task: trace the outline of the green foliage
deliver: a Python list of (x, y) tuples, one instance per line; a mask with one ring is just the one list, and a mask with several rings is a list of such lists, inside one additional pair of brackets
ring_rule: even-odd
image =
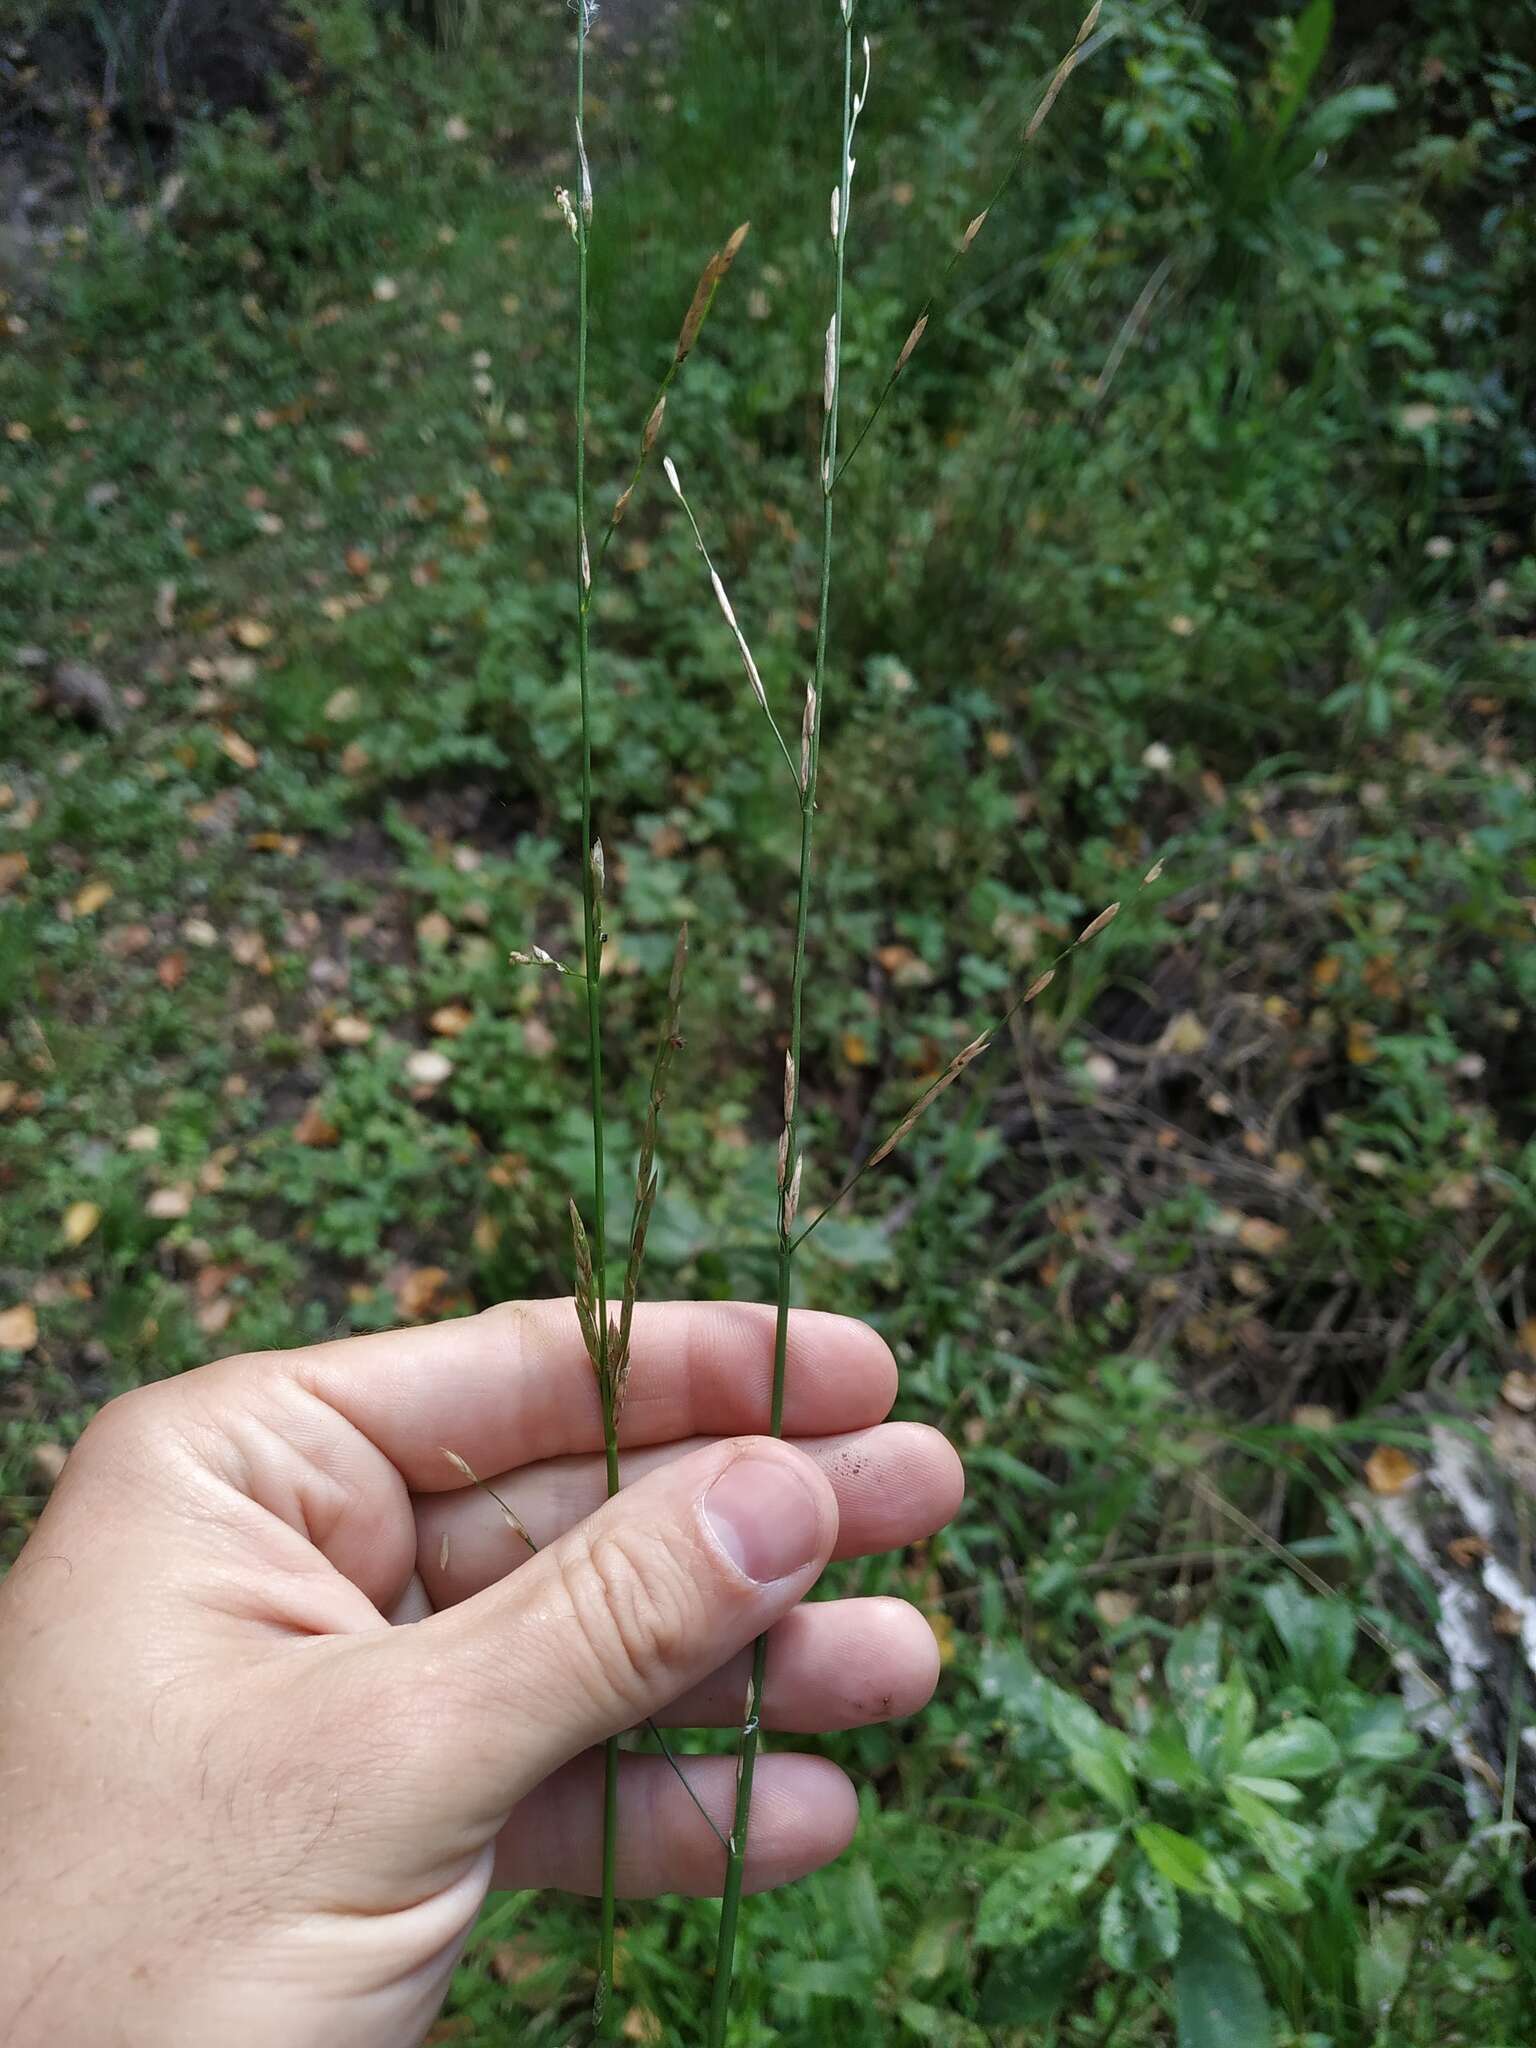
[[(1209, 2013), (1333, 2048), (1522, 2038), (1536, 1941), (1511, 1859), (1465, 1843), (1447, 1761), (1404, 1720), (1387, 1664), (1362, 1639), (1369, 1567), (1342, 1497), (1382, 1400), (1455, 1377), (1475, 1396), (1513, 1365), (1532, 1197), (1536, 676), (1532, 11), (1420, 0), (1405, 10), (1114, 8), (849, 471), (806, 1031), (807, 1212), (975, 1033), (1106, 902), (1127, 906), (802, 1254), (802, 1298), (874, 1318), (903, 1363), (903, 1408), (964, 1444), (970, 1502), (923, 1554), (839, 1568), (838, 1589), (917, 1599), (949, 1659), (938, 1700), (914, 1729), (862, 1728), (827, 1744), (867, 1785), (859, 1843), (844, 1864), (756, 1905), (735, 2043), (1149, 2048)], [(192, 120), (148, 180), (120, 122), (115, 172), (7, 272), (0, 388), (0, 859), (0, 1078), (0, 1306), (35, 1305), (38, 1344), (0, 1355), (0, 1542), (12, 1554), (46, 1492), (37, 1448), (71, 1442), (100, 1398), (203, 1358), (568, 1287), (565, 1196), (592, 1196), (576, 995), (507, 953), (580, 950), (565, 855), (579, 818), (579, 699), (568, 643), (569, 244), (548, 200), (570, 140), (548, 73), (564, 10), (482, 7), (468, 54), (426, 48), (421, 17), (346, 3), (307, 8), (300, 53), (242, 113)], [(743, 218), (754, 229), (666, 423), (776, 706), (799, 698), (816, 561), (814, 459), (827, 237), (820, 159), (834, 89), (792, 10), (699, 8), (612, 66), (587, 136), (624, 272), (595, 252), (593, 493), (613, 503), (705, 255)], [(691, 924), (689, 1017), (648, 1250), (658, 1291), (768, 1296), (781, 1048), (771, 1042), (791, 941), (795, 849), (690, 543), (642, 486), (617, 537), (601, 602), (601, 829), (609, 860), (610, 1209), (626, 1216), (676, 926)], [(882, 5), (848, 332), (848, 417), (863, 421), (956, 234), (1000, 179), (1077, 12)], [(456, 1982), (444, 2039), (567, 2042), (591, 2006), (585, 1907), (496, 1901)], [(622, 1986), (664, 2040), (698, 2038), (715, 1909), (674, 1901), (627, 1930)], [(123, 715), (109, 734), (58, 712), (47, 679), (60, 655), (101, 668)], [(1321, 1600), (1251, 1536), (1255, 1523), (1339, 1591)], [(1333, 1407), (1333, 1434), (1292, 1427), (1292, 1400)], [(62, 1219), (83, 1200), (101, 1220), (71, 1246)], [(1212, 1485), (1250, 1518), (1213, 1520)]]

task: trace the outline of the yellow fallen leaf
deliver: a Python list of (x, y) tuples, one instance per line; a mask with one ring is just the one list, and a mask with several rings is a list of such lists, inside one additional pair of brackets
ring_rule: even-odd
[(1093, 1604), (1099, 1619), (1108, 1628), (1124, 1627), (1138, 1612), (1138, 1603), (1133, 1595), (1125, 1591), (1105, 1588), (1095, 1594)]
[(1207, 1029), (1195, 1012), (1185, 1010), (1176, 1014), (1165, 1028), (1158, 1042), (1158, 1050), (1179, 1056), (1193, 1057), (1205, 1049), (1209, 1036)]
[(844, 1033), (841, 1041), (843, 1055), (848, 1064), (854, 1066), (866, 1066), (870, 1064), (872, 1055), (866, 1040), (857, 1032), (849, 1031)]
[(74, 898), (74, 907), (76, 914), (82, 917), (92, 915), (112, 899), (114, 892), (112, 884), (100, 879), (95, 879), (85, 884)]
[(354, 1016), (341, 1016), (332, 1021), (331, 1036), (334, 1042), (346, 1046), (356, 1047), (366, 1044), (372, 1035), (372, 1025), (367, 1019)]
[(451, 1003), (440, 1007), (431, 1014), (430, 1021), (432, 1030), (440, 1036), (457, 1037), (467, 1031), (473, 1021), (473, 1013), (464, 1003)]
[(1290, 1233), (1283, 1227), (1265, 1218), (1254, 1216), (1247, 1216), (1242, 1219), (1237, 1233), (1238, 1239), (1244, 1248), (1260, 1256), (1271, 1256), (1284, 1249), (1290, 1240)]
[(145, 1204), (145, 1214), (156, 1220), (175, 1220), (185, 1217), (190, 1211), (192, 1204), (191, 1189), (179, 1185), (154, 1190), (149, 1196)]
[(258, 766), (260, 757), (256, 748), (233, 728), (223, 727), (218, 730), (216, 737), (219, 748), (237, 767), (248, 771)]
[(269, 645), (274, 637), (274, 630), (269, 624), (257, 619), (246, 617), (235, 621), (231, 629), (232, 634), (239, 644), (251, 650), (260, 650)]
[(410, 1270), (400, 1280), (395, 1290), (396, 1303), (401, 1314), (412, 1319), (419, 1319), (431, 1313), (436, 1305), (449, 1278), (447, 1270), (433, 1265)]
[(38, 1322), (35, 1308), (29, 1303), (21, 1303), (0, 1311), (0, 1350), (29, 1351), (38, 1341)]
[(1371, 1491), (1379, 1496), (1392, 1497), (1404, 1492), (1419, 1476), (1419, 1466), (1402, 1451), (1394, 1446), (1377, 1445), (1365, 1463), (1365, 1476)]
[(29, 870), (29, 859), (25, 853), (13, 851), (0, 854), (0, 895), (8, 892)]
[(96, 1230), (101, 1218), (101, 1209), (97, 1203), (87, 1200), (79, 1200), (69, 1205), (62, 1218), (61, 1233), (66, 1246), (75, 1247), (83, 1243)]

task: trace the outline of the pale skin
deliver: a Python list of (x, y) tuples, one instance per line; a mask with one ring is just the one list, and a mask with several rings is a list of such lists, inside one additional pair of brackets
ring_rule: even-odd
[[(921, 1614), (898, 1600), (803, 1601), (827, 1562), (918, 1542), (953, 1515), (963, 1487), (957, 1455), (935, 1430), (887, 1422), (896, 1370), (884, 1342), (858, 1322), (803, 1311), (791, 1323), (784, 1443), (767, 1438), (774, 1313), (746, 1304), (665, 1304), (637, 1311), (621, 1495), (605, 1503), (600, 1408), (570, 1303), (509, 1304), (461, 1322), (226, 1361), (115, 1400), (88, 1428), (0, 1595), (0, 2037), (12, 2047), (414, 2048), (436, 2016), (458, 1953), (489, 1888), (599, 1889), (603, 1740), (642, 1722), (731, 1726), (740, 1715), (753, 1637), (771, 1630), (764, 1727), (786, 1734), (823, 1732), (918, 1711), (938, 1677), (933, 1637)], [(855, 1790), (833, 1764), (774, 1744), (758, 1767), (746, 1878), (750, 1890), (791, 1882), (840, 1854), (856, 1825)], [(618, 1882), (622, 1896), (719, 1892), (724, 1852), (663, 1759), (652, 1752), (623, 1761)], [(692, 1786), (722, 1832), (729, 1827), (735, 1765), (724, 1756), (685, 1762)], [(463, 1457), (527, 1526), (536, 1554), (443, 1454)]]

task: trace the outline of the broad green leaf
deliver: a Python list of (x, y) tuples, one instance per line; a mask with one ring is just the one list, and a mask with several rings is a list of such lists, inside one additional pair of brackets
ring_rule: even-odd
[(1100, 1918), (1099, 1939), (1101, 1956), (1111, 1967), (1128, 1974), (1140, 1974), (1172, 1959), (1179, 1945), (1179, 1902), (1176, 1890), (1141, 1856), (1136, 1856), (1121, 1879), (1107, 1893)]
[(1273, 2048), (1274, 2028), (1258, 1973), (1240, 1931), (1209, 1909), (1193, 1904), (1185, 1910), (1182, 1936), (1174, 1973), (1179, 2048)]
[(1215, 1887), (1214, 1860), (1203, 1846), (1192, 1838), (1159, 1823), (1149, 1822), (1134, 1828), (1134, 1838), (1152, 1868), (1176, 1888), (1198, 1897), (1209, 1897)]
[(1220, 1763), (1223, 1774), (1235, 1770), (1246, 1746), (1253, 1734), (1257, 1713), (1257, 1702), (1241, 1662), (1235, 1662), (1228, 1678), (1212, 1697), (1213, 1708), (1219, 1704), (1221, 1713)]
[(1385, 1796), (1383, 1787), (1363, 1785), (1357, 1776), (1346, 1776), (1327, 1803), (1322, 1816), (1320, 1835), (1325, 1848), (1337, 1855), (1353, 1855), (1371, 1844), (1380, 1832)]
[(1293, 1805), (1301, 1802), (1303, 1795), (1297, 1786), (1287, 1780), (1246, 1776), (1235, 1774), (1228, 1782), (1229, 1787), (1234, 1786), (1240, 1787), (1274, 1805)]
[(1103, 1829), (1073, 1833), (1015, 1859), (984, 1893), (980, 1904), (974, 1939), (981, 1946), (1025, 1945), (1053, 1925), (1095, 1881), (1113, 1853), (1120, 1838), (1117, 1830)]
[(1270, 148), (1275, 148), (1283, 141), (1303, 102), (1331, 38), (1333, 26), (1333, 0), (1312, 0), (1292, 25), (1289, 43), (1278, 66), (1281, 96), (1273, 114), (1270, 135)]
[(983, 2023), (991, 2027), (1037, 2025), (1050, 2020), (1078, 1986), (1093, 1956), (1092, 1943), (1082, 1927), (1055, 1929), (1029, 1945), (1004, 1952), (991, 1967), (982, 1985), (978, 2012)]
[(1159, 1720), (1140, 1744), (1139, 1758), (1142, 1777), (1149, 1783), (1165, 1785), (1183, 1791), (1197, 1790), (1205, 1784), (1204, 1775), (1190, 1753), (1181, 1731), (1169, 1716)]
[(1278, 1813), (1268, 1802), (1234, 1781), (1229, 1781), (1226, 1792), (1230, 1809), (1247, 1835), (1276, 1874), (1287, 1881), (1296, 1882), (1310, 1875), (1315, 1859), (1315, 1838), (1312, 1832)]
[(1164, 1676), (1176, 1708), (1184, 1720), (1187, 1708), (1203, 1706), (1220, 1681), (1221, 1647), (1220, 1625), (1213, 1616), (1186, 1628), (1174, 1635), (1165, 1659)]
[(1311, 1596), (1290, 1580), (1280, 1580), (1265, 1590), (1261, 1600), (1271, 1624), (1295, 1665), (1321, 1693), (1333, 1692), (1343, 1684), (1354, 1656), (1357, 1626), (1353, 1610), (1343, 1599)]
[(1243, 1776), (1270, 1776), (1302, 1781), (1323, 1775), (1339, 1766), (1341, 1759), (1338, 1745), (1329, 1730), (1318, 1720), (1301, 1715), (1259, 1735), (1246, 1745), (1239, 1760)]
[(1415, 1947), (1416, 1923), (1410, 1916), (1400, 1915), (1381, 1919), (1372, 1929), (1368, 1942), (1358, 1950), (1356, 1961), (1356, 1984), (1361, 2007), (1375, 2020), (1386, 2020), (1406, 1981)]

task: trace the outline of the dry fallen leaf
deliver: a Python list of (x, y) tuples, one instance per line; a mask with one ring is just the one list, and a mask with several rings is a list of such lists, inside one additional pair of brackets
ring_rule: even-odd
[(432, 1013), (429, 1021), (433, 1032), (446, 1037), (458, 1037), (468, 1029), (473, 1021), (473, 1014), (469, 1007), (462, 1003), (451, 1003), (440, 1007)]
[(481, 1214), (476, 1220), (472, 1233), (472, 1243), (475, 1250), (483, 1255), (488, 1255), (496, 1249), (501, 1236), (501, 1225), (495, 1218), (487, 1214)]
[(339, 1129), (325, 1117), (316, 1101), (308, 1105), (294, 1127), (293, 1135), (296, 1142), (307, 1147), (324, 1148), (335, 1145), (339, 1140)]
[(1206, 1048), (1209, 1038), (1208, 1030), (1194, 1012), (1186, 1010), (1176, 1014), (1165, 1028), (1158, 1042), (1158, 1050), (1182, 1057), (1194, 1057)]
[(1094, 1594), (1093, 1606), (1101, 1622), (1108, 1628), (1124, 1627), (1138, 1612), (1138, 1603), (1133, 1595), (1125, 1591), (1105, 1588)]
[(452, 938), (453, 928), (447, 917), (439, 911), (426, 912), (418, 921), (415, 928), (418, 939), (423, 945), (446, 946)]
[(158, 1148), (160, 1136), (157, 1126), (145, 1124), (134, 1127), (126, 1134), (124, 1141), (125, 1149), (132, 1152), (149, 1152)]
[(1337, 1418), (1335, 1411), (1326, 1406), (1318, 1404), (1300, 1404), (1291, 1411), (1291, 1422), (1297, 1428), (1322, 1433), (1332, 1430), (1336, 1426)]
[(0, 1350), (28, 1351), (36, 1345), (39, 1333), (36, 1311), (31, 1303), (25, 1302), (0, 1311)]
[(1290, 1241), (1290, 1234), (1285, 1228), (1263, 1217), (1244, 1216), (1237, 1232), (1238, 1239), (1245, 1249), (1259, 1256), (1272, 1256), (1284, 1249)]
[(226, 757), (243, 770), (252, 770), (258, 766), (260, 757), (256, 748), (233, 728), (221, 727), (216, 734), (217, 744)]
[(330, 1034), (334, 1042), (348, 1047), (357, 1047), (367, 1043), (372, 1036), (373, 1026), (367, 1019), (350, 1015), (344, 1015), (333, 1020), (330, 1027)]
[(1506, 1374), (1501, 1384), (1501, 1394), (1504, 1401), (1518, 1412), (1525, 1414), (1536, 1412), (1536, 1373), (1523, 1370), (1513, 1370)]
[(22, 852), (13, 851), (0, 854), (0, 894), (7, 893), (28, 871), (30, 865), (28, 856)]
[(187, 956), (185, 952), (178, 950), (166, 955), (156, 964), (156, 977), (167, 991), (175, 991), (184, 980), (187, 968)]
[(862, 1035), (854, 1031), (848, 1031), (843, 1034), (841, 1044), (844, 1059), (850, 1066), (866, 1066), (870, 1064), (872, 1056), (867, 1042)]
[(94, 879), (83, 886), (74, 898), (74, 911), (81, 917), (92, 915), (112, 899), (114, 892), (112, 884), (100, 879)]
[(185, 1217), (190, 1211), (192, 1204), (192, 1190), (184, 1184), (154, 1190), (149, 1196), (145, 1204), (145, 1214), (156, 1220), (175, 1220)]
[(64, 1214), (61, 1226), (61, 1234), (66, 1246), (77, 1247), (90, 1237), (100, 1223), (102, 1211), (97, 1203), (87, 1200), (79, 1200), (69, 1205)]
[(247, 617), (235, 621), (230, 631), (239, 644), (250, 650), (260, 650), (269, 645), (274, 637), (274, 629), (263, 621)]
[(399, 1281), (395, 1289), (396, 1306), (404, 1317), (419, 1319), (431, 1313), (438, 1302), (449, 1277), (447, 1270), (436, 1266), (427, 1266), (409, 1270)]
[(453, 1071), (453, 1061), (448, 1055), (435, 1049), (428, 1048), (412, 1052), (406, 1060), (406, 1072), (411, 1080), (425, 1087), (435, 1087), (447, 1080)]
[(1466, 1569), (1490, 1556), (1492, 1548), (1486, 1540), (1467, 1533), (1451, 1540), (1446, 1546), (1449, 1557), (1459, 1568)]
[(1379, 1496), (1392, 1497), (1402, 1493), (1419, 1478), (1419, 1466), (1397, 1447), (1378, 1444), (1365, 1463), (1365, 1476), (1370, 1490)]
[(61, 1475), (68, 1457), (67, 1447), (52, 1441), (44, 1441), (34, 1446), (31, 1455), (31, 1463), (34, 1474), (44, 1487), (51, 1490)]

